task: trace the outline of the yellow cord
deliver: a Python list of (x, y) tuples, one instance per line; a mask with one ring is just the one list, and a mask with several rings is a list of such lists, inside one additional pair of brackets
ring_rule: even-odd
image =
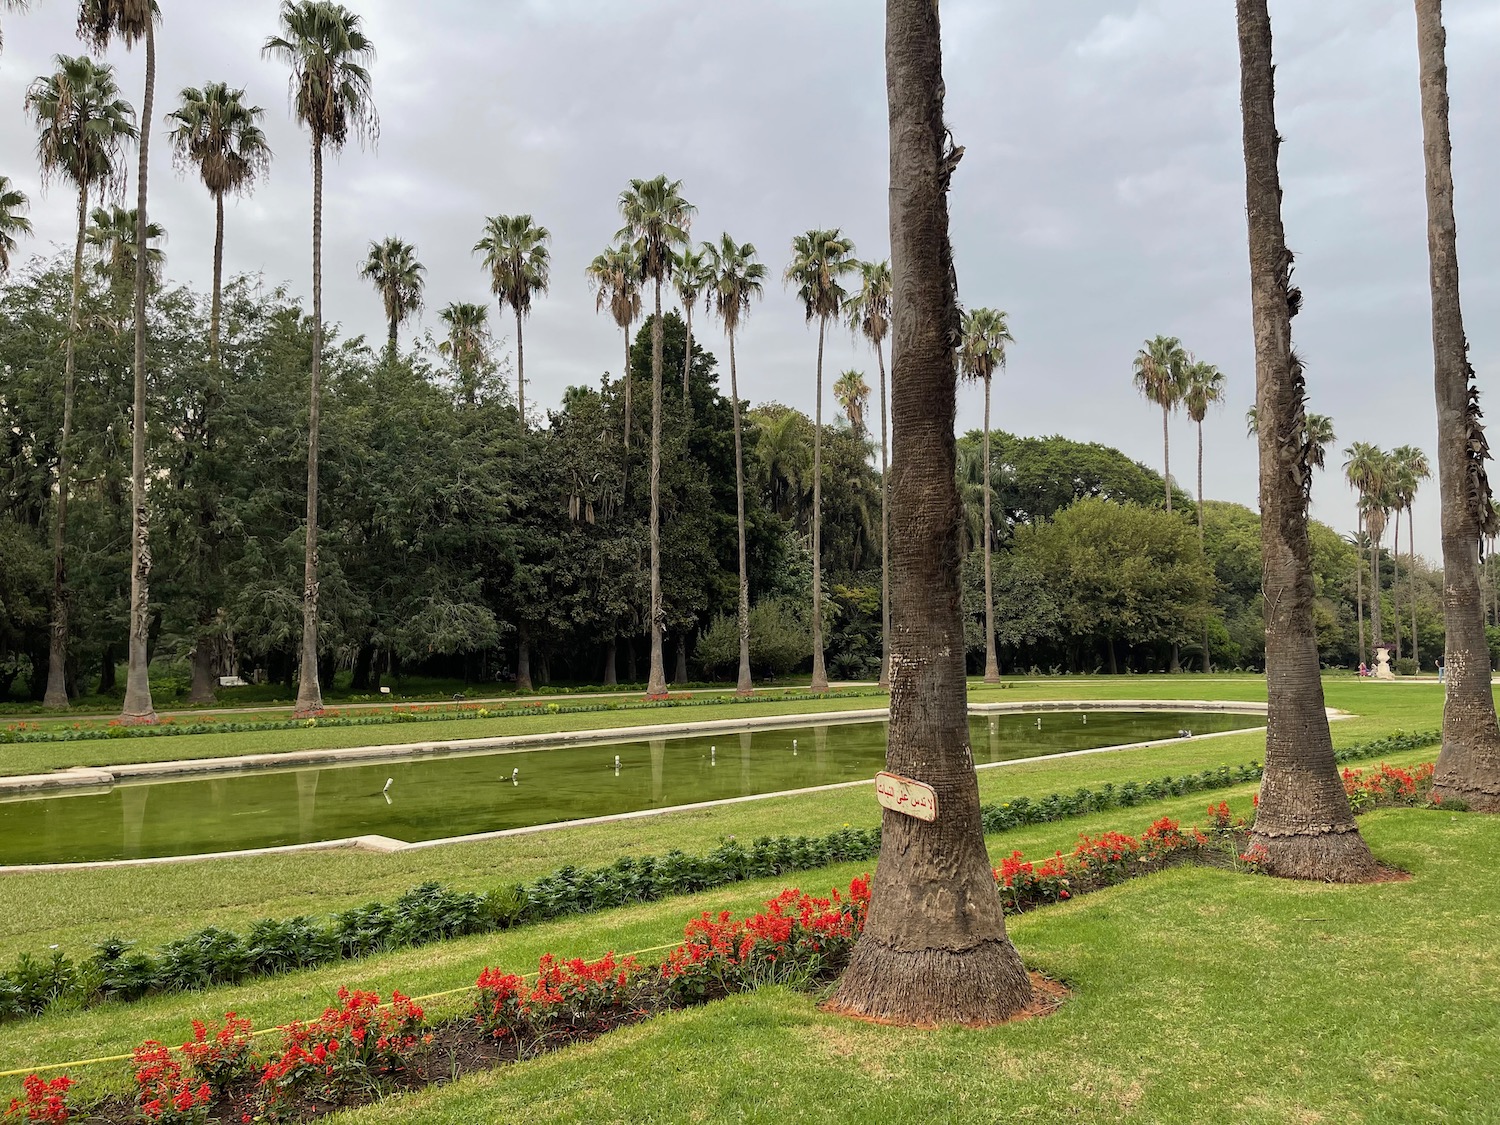
[[(130, 1061), (134, 1058), (133, 1053), (60, 1063), (38, 1065), (0, 1072), (0, 1079), (61, 1070), (72, 1070), (103, 1063)], [(415, 1002), (426, 1001), (467, 992), (475, 991), (475, 986), (470, 985), (434, 993), (408, 998)], [(621, 956), (626, 958), (675, 949), (679, 942), (638, 950)], [(286, 1031), (290, 1025), (281, 1025), (252, 1032), (252, 1038)], [(538, 976), (537, 971), (522, 975), (523, 980)], [(181, 1052), (182, 1047), (173, 1047), (168, 1050)]]

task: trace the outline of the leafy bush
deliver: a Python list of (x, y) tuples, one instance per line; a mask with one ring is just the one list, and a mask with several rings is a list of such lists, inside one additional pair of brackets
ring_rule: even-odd
[(1402, 657), (1394, 662), (1394, 669), (1397, 675), (1404, 676), (1413, 676), (1418, 674), (1419, 668), (1416, 660), (1409, 657)]

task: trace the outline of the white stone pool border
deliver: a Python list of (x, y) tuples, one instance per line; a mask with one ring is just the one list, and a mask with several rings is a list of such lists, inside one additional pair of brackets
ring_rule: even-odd
[[(710, 721), (442, 742), (320, 750), (62, 771), (58, 773), (0, 780), (0, 793), (107, 787), (121, 780), (140, 780), (291, 765), (325, 764), (405, 756), (440, 750), (515, 750), (596, 742), (630, 741), (677, 735), (787, 726), (826, 725), (887, 719), (888, 708)], [(873, 785), (868, 779), (706, 801), (414, 842), (375, 834), (274, 847), (123, 860), (0, 866), (0, 875), (149, 866), (345, 849), (377, 853), (394, 853), (465, 843), (473, 843), (743, 803)], [(971, 716), (1032, 711), (1159, 711), (1265, 715), (1267, 704), (1241, 701), (1088, 700), (981, 703), (969, 704)], [(1178, 744), (1264, 731), (1263, 726), (1237, 730), (1085, 749), (975, 765), (978, 770)], [(1326, 712), (1330, 720), (1351, 718), (1351, 714), (1330, 708)], [(50, 778), (51, 785), (18, 785)]]

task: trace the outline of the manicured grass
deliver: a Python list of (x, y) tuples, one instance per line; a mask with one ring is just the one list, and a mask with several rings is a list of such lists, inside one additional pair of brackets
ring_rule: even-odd
[[(384, 855), (347, 850), (204, 861), (166, 866), (27, 873), (0, 878), (0, 961), (56, 943), (79, 955), (91, 941), (119, 934), (153, 945), (211, 924), (241, 929), (258, 918), (332, 911), (374, 899), (389, 900), (422, 880), (435, 879), (463, 889), (479, 889), (535, 877), (567, 864), (604, 865), (624, 855), (662, 854), (676, 847), (696, 854), (710, 849), (723, 837), (753, 838), (765, 834), (823, 834), (845, 825), (874, 826), (880, 813), (868, 790), (851, 788), (472, 843)], [(1237, 765), (1263, 757), (1263, 735), (1249, 733), (1178, 745), (1087, 755), (979, 771), (981, 800), (995, 801), (1196, 771), (1221, 764)], [(1432, 729), (1440, 723), (1441, 695), (1439, 689), (1354, 683), (1330, 686), (1330, 705), (1361, 712), (1361, 718), (1333, 724), (1337, 745), (1381, 736), (1395, 729)], [(1061, 683), (1048, 679), (1027, 684), (1037, 698), (1173, 698), (1201, 698), (1210, 686), (1234, 691), (1220, 698), (1253, 698), (1264, 684), (1185, 677), (1115, 681), (1082, 677)], [(973, 691), (974, 698), (1012, 698), (1016, 691)], [(1417, 752), (1411, 760), (1431, 759), (1432, 752)], [(1065, 841), (1074, 833), (1063, 825)]]

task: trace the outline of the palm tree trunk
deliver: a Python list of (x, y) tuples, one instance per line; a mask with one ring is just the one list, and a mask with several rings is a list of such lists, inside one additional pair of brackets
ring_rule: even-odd
[(1437, 457), (1441, 498), (1447, 681), (1442, 744), (1434, 778), (1433, 797), (1458, 798), (1477, 811), (1500, 812), (1500, 739), (1491, 685), (1491, 665), (1479, 594), (1478, 547), (1484, 527), (1493, 519), (1489, 486), (1470, 454), (1479, 422), (1469, 414), (1475, 396), (1461, 309), (1454, 212), (1444, 31), (1441, 19), (1441, 0), (1416, 0), (1421, 84), (1438, 433)]
[(1370, 598), (1370, 611), (1373, 648), (1379, 648), (1384, 642), (1381, 612), (1381, 595), (1379, 565), (1380, 540), (1372, 534), (1370, 547), (1371, 555), (1372, 587)]
[(1356, 541), (1356, 588), (1359, 654), (1360, 663), (1368, 666), (1366, 642), (1363, 587), (1363, 574), (1364, 568), (1361, 545), (1364, 537), (1364, 525), (1363, 516), (1361, 513), (1358, 519)]
[(80, 330), (80, 313), (88, 195), (87, 185), (81, 185), (79, 191), (69, 330), (65, 348), (62, 427), (59, 441), (56, 496), (52, 533), (53, 559), (53, 583), (47, 683), (43, 703), (47, 709), (65, 709), (69, 707), (66, 673), (69, 607), (67, 602), (65, 550), (70, 469), (69, 450), (75, 394), (76, 343)]
[(895, 635), (887, 769), (930, 785), (937, 795), (937, 818), (929, 823), (889, 810), (883, 813), (881, 848), (866, 925), (830, 1004), (832, 1011), (913, 1025), (994, 1023), (1017, 1015), (1033, 998), (1026, 969), (1009, 938), (984, 843), (968, 728), (959, 552), (962, 514), (957, 487), (955, 435), (957, 309), (945, 192), (956, 160), (944, 128), (938, 6), (930, 0), (887, 0), (887, 87), (890, 100), (891, 238), (894, 283), (893, 398), (896, 427), (892, 497), (895, 551)]
[(1241, 65), (1243, 128), (1259, 430), (1261, 530), (1265, 601), (1268, 710), (1264, 775), (1250, 842), (1264, 851), (1266, 870), (1275, 875), (1343, 882), (1368, 880), (1377, 870), (1353, 817), (1333, 755), (1312, 616), (1313, 590), (1305, 481), (1311, 473), (1300, 443), (1286, 438), (1303, 431), (1305, 406), (1300, 368), (1292, 350), (1290, 269), (1281, 214), (1271, 29), (1266, 0), (1236, 0)]
[[(1206, 556), (1203, 472), (1203, 429), (1201, 419), (1197, 424), (1197, 469), (1198, 525), (1200, 544), (1200, 556)], [(1203, 627), (1202, 667), (1205, 674), (1212, 673), (1212, 667), (1209, 644), (1209, 628), (1206, 616)]]
[(888, 689), (890, 685), (890, 647), (891, 627), (890, 604), (889, 531), (889, 480), (886, 372), (881, 345), (877, 340), (875, 346), (880, 383), (881, 427), (881, 515), (882, 657), (879, 687)]
[(664, 611), (662, 601), (660, 557), (660, 511), (661, 423), (663, 390), (664, 334), (661, 307), (661, 278), (655, 282), (655, 315), (652, 328), (652, 431), (650, 481), (650, 576), (651, 598), (650, 614), (651, 652), (647, 696), (660, 697), (667, 695), (667, 684), (664, 670), (663, 645)]
[(821, 564), (821, 455), (823, 384), (822, 372), (827, 316), (820, 317), (816, 377), (816, 396), (814, 442), (814, 467), (812, 529), (812, 607), (813, 660), (811, 690), (815, 692), (826, 692), (829, 686), (825, 665), (822, 611)]
[(991, 502), (991, 427), (991, 378), (987, 375), (984, 380), (985, 404), (984, 408), (983, 459), (982, 473), (984, 536), (986, 660), (984, 679), (985, 683), (998, 683), (1000, 679), (996, 649), (994, 622), (994, 607), (992, 573), (992, 544), (993, 540)]
[(732, 327), (728, 333), (735, 456), (738, 552), (738, 610), (739, 664), (737, 682), (737, 693), (748, 696), (753, 690), (750, 664), (749, 591), (747, 560), (747, 537), (745, 513), (745, 491), (740, 404), (738, 396), (735, 335)]
[(215, 193), (216, 223), (213, 263), (213, 285), (211, 303), (211, 328), (210, 351), (211, 362), (216, 370), (220, 367), (220, 344), (222, 309), (222, 281), (225, 223), (223, 193)]
[(624, 394), (624, 442), (622, 462), (622, 505), (628, 506), (628, 478), (632, 405), (632, 382), (630, 370), (630, 330), (628, 322), (624, 327), (624, 364), (622, 368), (622, 374)]
[(303, 622), (296, 714), (313, 715), (323, 710), (318, 668), (318, 606), (319, 588), (318, 565), (318, 484), (321, 355), (323, 342), (321, 276), (322, 252), (323, 155), (321, 135), (313, 136), (314, 191), (313, 210), (313, 334), (310, 379), (307, 464), (307, 491), (304, 572)]
[(1165, 500), (1165, 506), (1168, 513), (1172, 512), (1172, 491), (1170, 477), (1168, 408), (1164, 405), (1162, 409), (1163, 417), (1164, 474)]
[(518, 406), (521, 430), (525, 432), (527, 428), (527, 421), (525, 405), (524, 347), (523, 338), (523, 319), (521, 310), (518, 305), (515, 310), (515, 314), (517, 333), (517, 376)]
[(684, 308), (686, 332), (686, 347), (683, 367), (682, 398), (685, 411), (691, 416), (690, 385), (690, 373), (692, 358), (693, 343), (692, 320), (692, 306), (685, 304)]
[(388, 331), (387, 358), (393, 361), (397, 358), (399, 346), (399, 322), (395, 316), (391, 316), (388, 320)]
[(127, 677), (121, 718), (130, 723), (152, 723), (156, 718), (150, 690), (148, 641), (150, 620), (149, 577), (152, 561), (148, 543), (145, 470), (147, 413), (146, 398), (146, 314), (149, 262), (147, 253), (149, 142), (154, 103), (156, 60), (153, 21), (147, 19), (145, 37), (145, 85), (139, 127), (138, 193), (134, 293), (134, 391), (132, 437), (132, 486), (131, 591)]
[(1396, 512), (1393, 546), (1392, 569), (1392, 602), (1394, 642), (1395, 646), (1394, 659), (1398, 661), (1401, 657), (1401, 627), (1402, 621), (1399, 609), (1398, 593), (1399, 589), (1399, 552), (1400, 508)]
[(1412, 630), (1412, 656), (1420, 673), (1419, 644), (1417, 618), (1416, 561), (1414, 531), (1414, 520), (1412, 506), (1407, 507), (1408, 526), (1409, 568), (1409, 589), (1411, 608)]
[[(215, 391), (222, 376), (220, 343), (222, 312), (222, 278), (224, 235), (224, 215), (223, 194), (215, 192), (214, 196), (216, 221), (212, 274), (211, 316), (209, 349), (213, 386), (205, 392), (201, 425), (205, 443), (210, 443), (210, 417)], [(207, 634), (215, 616), (212, 604), (205, 596), (199, 612), (199, 626), (192, 658), (192, 674), (189, 703), (213, 703), (216, 699), (215, 660), (214, 646)], [(214, 536), (209, 506), (206, 500), (199, 508), (200, 536), (210, 539)], [(200, 561), (203, 549), (200, 541)]]

